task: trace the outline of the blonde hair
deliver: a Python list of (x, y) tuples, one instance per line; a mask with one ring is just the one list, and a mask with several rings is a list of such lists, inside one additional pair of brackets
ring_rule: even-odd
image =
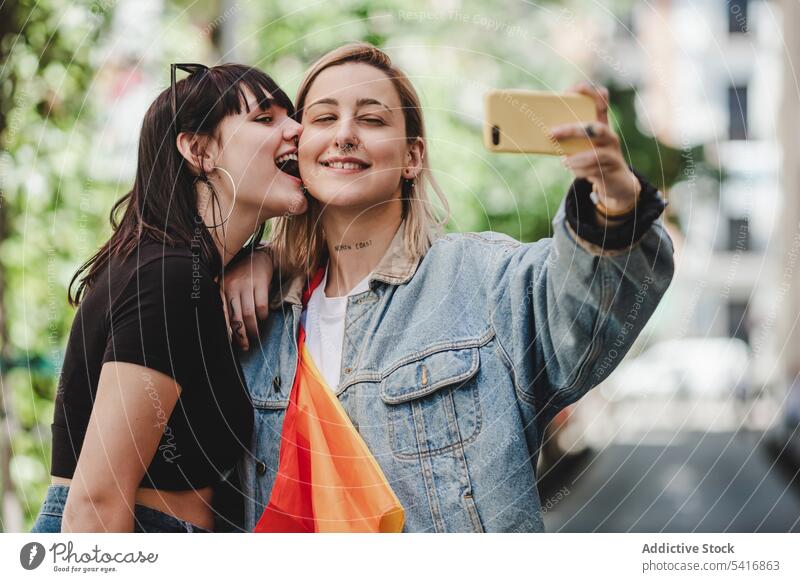
[[(379, 69), (389, 77), (398, 93), (405, 120), (405, 127), (408, 143), (415, 143), (417, 139), (425, 140), (425, 130), (421, 103), (416, 91), (407, 76), (398, 68), (393, 65), (389, 56), (373, 45), (359, 42), (347, 44), (329, 52), (316, 61), (307, 72), (299, 88), (296, 103), (299, 121), (302, 116), (308, 92), (319, 74), (328, 68), (348, 63), (365, 63)], [(429, 165), (427, 148), (423, 149), (422, 168), (413, 185), (410, 181), (404, 179), (402, 188), (403, 216), (405, 221), (404, 244), (406, 251), (415, 259), (422, 257), (427, 251), (449, 216), (449, 206), (445, 196), (433, 177)], [(320, 219), (321, 204), (311, 197), (307, 212), (299, 216), (285, 216), (274, 219), (269, 239), (273, 254), (284, 276), (305, 275), (313, 273), (322, 263), (326, 248)], [(431, 205), (429, 190), (433, 190), (442, 206), (442, 216), (438, 217)]]

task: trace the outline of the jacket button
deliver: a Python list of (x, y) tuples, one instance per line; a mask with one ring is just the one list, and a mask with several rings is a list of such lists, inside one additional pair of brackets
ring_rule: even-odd
[(273, 380), (272, 385), (273, 383), (273, 388), (275, 392), (280, 392), (281, 384), (281, 380), (280, 376), (276, 376)]
[(262, 461), (260, 461), (256, 463), (256, 470), (258, 474), (263, 476), (266, 472), (266, 464)]
[(349, 375), (352, 371), (352, 368), (350, 367), (346, 367), (344, 371), (344, 373)]

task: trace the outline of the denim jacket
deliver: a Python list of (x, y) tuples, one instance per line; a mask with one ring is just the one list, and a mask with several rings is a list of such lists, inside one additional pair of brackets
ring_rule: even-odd
[[(525, 245), (499, 233), (450, 234), (438, 238), (422, 259), (413, 260), (403, 251), (403, 224), (370, 279), (369, 290), (348, 298), (338, 398), (372, 452), (406, 511), (405, 532), (543, 532), (544, 527), (535, 471), (544, 428), (557, 411), (574, 402), (609, 375), (647, 322), (673, 277), (672, 244), (660, 220), (652, 220), (633, 244), (610, 251), (577, 236), (562, 206), (554, 221), (554, 237)], [(282, 424), (296, 370), (298, 325), (302, 314), (301, 295), (305, 280), (296, 279), (276, 299), (281, 303), (262, 324), (259, 339), (241, 361), (256, 411), (251, 456), (241, 462), (240, 471), (246, 502), (244, 527), (251, 532), (269, 499), (278, 466)]]

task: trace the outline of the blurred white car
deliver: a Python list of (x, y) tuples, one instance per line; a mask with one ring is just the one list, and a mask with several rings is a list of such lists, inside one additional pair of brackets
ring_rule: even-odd
[(609, 401), (659, 397), (664, 398), (728, 398), (735, 396), (744, 399), (749, 391), (749, 372), (750, 356), (747, 344), (739, 339), (723, 337), (719, 338), (689, 338), (669, 340), (652, 345), (637, 357), (624, 360), (603, 384), (598, 388)]

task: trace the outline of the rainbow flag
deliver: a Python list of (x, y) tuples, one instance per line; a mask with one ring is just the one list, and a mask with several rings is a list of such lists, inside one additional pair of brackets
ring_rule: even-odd
[[(305, 346), (305, 332), (301, 327), (298, 341), (299, 353), (298, 367), (282, 429), (278, 472), (269, 502), (255, 528), (254, 532), (401, 532), (404, 524), (404, 511), (381, 469), (334, 393), (326, 384)], [(313, 279), (303, 298), (305, 304), (324, 274), (321, 269)]]

